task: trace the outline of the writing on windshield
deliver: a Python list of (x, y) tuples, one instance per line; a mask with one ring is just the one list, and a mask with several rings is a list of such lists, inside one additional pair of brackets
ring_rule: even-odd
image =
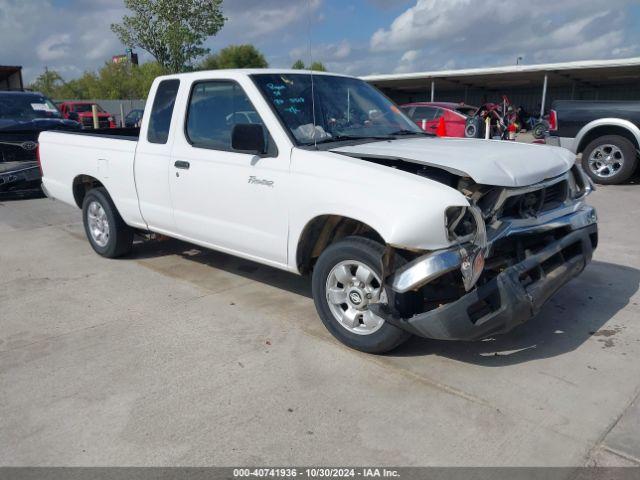
[(399, 133), (413, 133), (420, 134), (421, 130), (399, 110), (396, 106), (377, 90), (362, 80), (346, 77), (327, 75), (311, 75), (307, 73), (299, 74), (258, 74), (253, 77), (259, 89), (296, 140), (298, 144), (305, 145), (333, 140), (365, 138), (384, 138)]

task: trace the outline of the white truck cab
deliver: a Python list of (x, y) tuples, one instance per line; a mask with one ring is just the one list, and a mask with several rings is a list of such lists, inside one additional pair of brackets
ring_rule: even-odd
[(441, 139), (424, 133), (379, 91), (357, 78), (296, 70), (255, 69), (206, 71), (158, 77), (152, 86), (140, 129), (116, 129), (76, 133), (44, 132), (39, 137), (44, 189), (49, 196), (82, 208), (87, 238), (96, 252), (110, 258), (130, 253), (134, 231), (155, 232), (299, 274), (313, 273), (313, 296), (319, 315), (331, 333), (348, 345), (367, 352), (384, 352), (396, 347), (413, 334), (431, 338), (474, 339), (505, 331), (533, 316), (552, 293), (586, 266), (597, 243), (596, 212), (583, 201), (592, 188), (568, 151), (551, 147), (469, 139)]

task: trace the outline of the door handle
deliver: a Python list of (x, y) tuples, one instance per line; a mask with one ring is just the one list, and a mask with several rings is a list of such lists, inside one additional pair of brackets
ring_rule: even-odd
[(190, 163), (186, 161), (176, 161), (174, 164), (175, 167), (179, 169), (189, 169), (190, 165)]

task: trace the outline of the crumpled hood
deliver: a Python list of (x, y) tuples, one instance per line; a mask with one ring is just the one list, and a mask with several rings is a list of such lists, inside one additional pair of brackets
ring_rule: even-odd
[(395, 158), (443, 169), (457, 175), (471, 177), (476, 183), (509, 187), (528, 186), (559, 175), (569, 170), (575, 161), (575, 155), (568, 150), (561, 148), (536, 144), (526, 144), (507, 141), (443, 138), (412, 138), (397, 140), (372, 142), (360, 145), (340, 147), (330, 151), (351, 156)]

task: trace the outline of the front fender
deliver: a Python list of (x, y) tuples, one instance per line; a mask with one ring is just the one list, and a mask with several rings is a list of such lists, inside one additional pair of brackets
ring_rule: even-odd
[(640, 129), (635, 124), (628, 120), (617, 118), (601, 118), (589, 122), (580, 129), (575, 138), (572, 149), (574, 153), (578, 153), (585, 147), (582, 143), (587, 134), (596, 128), (601, 127), (608, 127), (613, 126), (623, 128), (629, 131), (636, 139), (637, 144), (640, 145)]
[(379, 233), (386, 243), (402, 248), (421, 251), (445, 248), (452, 244), (446, 236), (444, 211), (450, 206), (469, 206), (467, 199), (456, 190), (433, 180), (396, 169), (362, 160), (325, 152), (303, 151), (297, 155), (294, 150), (292, 165), (292, 180), (289, 193), (290, 207), (288, 256), (290, 263), (295, 263), (298, 242), (305, 228), (314, 218), (324, 215), (336, 215), (357, 220), (369, 226)]

